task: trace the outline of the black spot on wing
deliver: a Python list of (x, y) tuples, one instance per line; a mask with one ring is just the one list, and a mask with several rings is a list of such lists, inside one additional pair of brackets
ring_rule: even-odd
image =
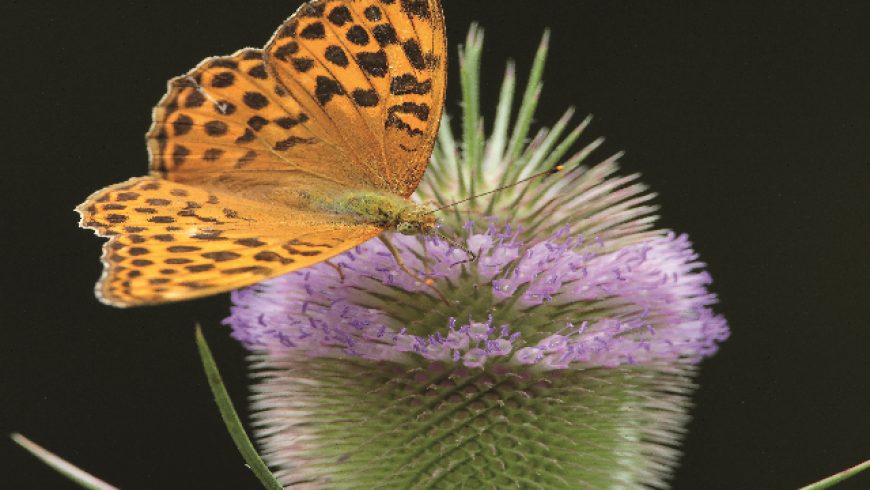
[(214, 162), (220, 159), (223, 155), (225, 153), (224, 150), (213, 148), (206, 150), (203, 156), (203, 160), (210, 162)]
[[(165, 265), (166, 264), (173, 265), (180, 265), (189, 264), (193, 262), (193, 261), (189, 259), (179, 258), (171, 258), (169, 259), (164, 260)], [(198, 246), (193, 248), (195, 248), (199, 250)]]
[(306, 114), (302, 113), (298, 117), (294, 118), (289, 116), (276, 119), (274, 121), (277, 125), (284, 129), (290, 129), (309, 120), (309, 118)]
[(224, 122), (215, 120), (207, 122), (204, 126), (205, 131), (209, 136), (216, 137), (224, 135), (228, 132), (229, 126)]
[(113, 214), (111, 214), (106, 217), (106, 221), (110, 222), (108, 223), (118, 224), (126, 222), (128, 219), (128, 217), (123, 215)]
[(409, 114), (424, 122), (428, 120), (430, 113), (430, 107), (426, 104), (419, 104), (411, 102), (404, 103), (395, 105), (390, 107), (388, 111), (388, 116), (385, 122), (385, 129), (394, 128), (406, 131), (413, 137), (419, 136), (423, 134), (422, 130), (412, 127), (401, 118), (400, 114)]
[(197, 240), (206, 241), (224, 241), (228, 238), (221, 236), (223, 232), (219, 230), (208, 230), (203, 232), (191, 235), (190, 238)]
[(310, 58), (302, 57), (297, 58), (293, 58), (292, 63), (294, 68), (297, 72), (304, 73), (310, 70), (314, 65), (314, 60)]
[(249, 164), (255, 160), (257, 156), (257, 152), (253, 150), (249, 150), (247, 153), (238, 159), (235, 165), (235, 169), (240, 169)]
[(236, 259), (242, 256), (237, 253), (229, 251), (221, 251), (219, 252), (210, 252), (202, 254), (202, 257), (219, 262), (227, 261)]
[(229, 87), (233, 85), (235, 81), (235, 75), (231, 72), (222, 72), (215, 75), (212, 79), (211, 83), (212, 87), (219, 88), (224, 88)]
[(222, 274), (229, 275), (248, 273), (251, 273), (261, 275), (267, 275), (271, 273), (271, 269), (267, 267), (251, 266), (243, 267), (228, 269), (221, 271)]
[(165, 116), (168, 116), (178, 110), (178, 99), (177, 97), (165, 105), (164, 109), (165, 113)]
[[(188, 253), (195, 252), (201, 250), (201, 247), (195, 246), (176, 245), (178, 246), (171, 246), (166, 249), (171, 253)], [(175, 264), (179, 264), (181, 262), (174, 262)], [(167, 264), (171, 262), (166, 261)], [(179, 259), (175, 259), (176, 261)]]
[(349, 61), (343, 49), (336, 45), (331, 45), (326, 48), (325, 54), (325, 58), (332, 63), (340, 67), (348, 67)]
[(385, 129), (393, 128), (406, 131), (412, 136), (420, 136), (424, 133), (419, 129), (413, 128), (399, 117), (397, 113), (391, 113), (388, 117), (385, 122)]
[(426, 64), (424, 59), (423, 54), (418, 42), (415, 39), (411, 39), (403, 43), (403, 49), (407, 58), (413, 67), (418, 70), (422, 70), (426, 68)]
[(214, 269), (215, 266), (212, 264), (200, 264), (194, 265), (184, 267), (190, 272), (196, 273), (199, 272), (205, 272)]
[(297, 53), (299, 50), (299, 45), (295, 41), (291, 41), (281, 46), (272, 53), (277, 58), (283, 61), (287, 61), (287, 58), (292, 55)]
[(326, 34), (324, 25), (320, 22), (315, 22), (310, 24), (301, 31), (300, 37), (304, 39), (313, 40), (324, 39)]
[(362, 52), (357, 55), (358, 64), (368, 74), (382, 79), (388, 73), (388, 60), (385, 52), (383, 49), (376, 52)]
[(190, 150), (184, 146), (179, 144), (176, 144), (172, 154), (172, 161), (175, 166), (181, 166), (185, 162), (186, 158), (190, 153)]
[(329, 21), (335, 25), (342, 26), (346, 23), (352, 21), (352, 17), (351, 13), (347, 7), (343, 6), (340, 6), (333, 9), (328, 16)]
[(296, 37), (297, 33), (298, 25), (298, 21), (294, 19), (286, 25), (280, 29), (278, 34), (278, 38), (281, 39), (289, 37)]
[(255, 238), (246, 238), (244, 239), (240, 239), (235, 241), (234, 243), (240, 245), (247, 247), (254, 248), (265, 246), (267, 243), (259, 240)]
[(135, 192), (125, 192), (117, 194), (115, 200), (120, 202), (125, 201), (129, 201), (134, 200), (139, 198), (140, 194), (139, 194)]
[(212, 61), (209, 65), (210, 68), (221, 68), (238, 69), (238, 64), (235, 60), (224, 58), (222, 58)]
[(279, 151), (285, 151), (299, 144), (309, 144), (314, 142), (316, 140), (313, 138), (305, 138), (294, 136), (290, 136), (284, 140), (277, 142), (274, 146), (274, 150)]
[(368, 44), (370, 39), (368, 34), (365, 29), (358, 25), (354, 25), (348, 30), (346, 34), (346, 38), (352, 43), (359, 46), (364, 46)]
[(379, 45), (382, 47), (392, 44), (397, 44), (398, 42), (397, 34), (395, 28), (389, 24), (381, 24), (374, 27), (372, 31), (375, 38)]
[(430, 52), (425, 54), (425, 63), (427, 68), (431, 70), (437, 69), (441, 63), (441, 58), (433, 53), (434, 52)]
[(247, 120), (247, 125), (252, 129), (258, 132), (265, 126), (269, 124), (268, 120), (260, 116), (253, 116)]
[(345, 91), (338, 81), (325, 76), (317, 76), (317, 85), (315, 91), (316, 96), (320, 105), (325, 105), (336, 95), (345, 95)]
[(187, 97), (184, 101), (184, 107), (191, 109), (199, 107), (205, 103), (205, 96), (198, 90), (193, 90)]
[(230, 102), (225, 100), (221, 100), (214, 104), (214, 109), (218, 114), (225, 115), (231, 115), (236, 112), (237, 108), (234, 104)]
[(305, 4), (299, 8), (299, 15), (302, 17), (322, 17), (324, 13), (325, 7), (325, 2), (318, 4)]
[(362, 107), (373, 107), (377, 106), (380, 100), (377, 91), (373, 89), (366, 90), (362, 89), (355, 89), (352, 94), (353, 99), (356, 104)]
[(391, 106), (387, 112), (391, 115), (397, 113), (411, 114), (421, 121), (427, 121), (430, 113), (430, 107), (426, 103), (420, 104), (410, 102), (406, 102), (398, 105)]
[(392, 95), (406, 95), (408, 94), (423, 95), (430, 93), (432, 86), (431, 80), (419, 81), (413, 74), (405, 74), (392, 79), (390, 90)]
[(269, 105), (269, 101), (262, 93), (250, 91), (244, 94), (243, 99), (244, 103), (249, 107), (253, 109), (258, 110), (263, 108)]
[(403, 12), (410, 16), (415, 16), (426, 19), (430, 18), (430, 13), (427, 0), (401, 0), (401, 4)]
[(234, 143), (241, 144), (250, 142), (255, 139), (255, 135), (252, 129), (246, 127), (245, 133), (241, 136), (236, 139)]
[(380, 21), (382, 16), (381, 10), (376, 6), (371, 6), (366, 8), (364, 12), (366, 19), (373, 22)]
[(268, 74), (266, 70), (265, 65), (261, 63), (255, 66), (248, 70), (248, 75), (254, 78), (258, 79), (263, 80), (268, 78)]
[(172, 124), (175, 136), (181, 136), (188, 133), (192, 128), (193, 124), (193, 120), (188, 116), (182, 113)]

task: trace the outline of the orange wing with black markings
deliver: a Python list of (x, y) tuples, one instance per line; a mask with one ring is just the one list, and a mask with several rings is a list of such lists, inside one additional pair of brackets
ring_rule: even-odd
[(327, 221), (320, 214), (269, 206), (264, 203), (157, 178), (141, 177), (99, 191), (77, 209), (82, 218), (81, 224), (111, 239), (105, 244), (103, 256), (104, 273), (96, 288), (97, 297), (110, 305), (124, 307), (188, 299), (220, 293), (257, 282), (316, 263), (343, 252), (377, 235), (382, 229), (373, 226), (349, 225)]
[(269, 67), (305, 110), (317, 120), (330, 121), (335, 131), (343, 137), (342, 144), (367, 170), (383, 177), (377, 188), (407, 197), (416, 189), (428, 163), (440, 121), (446, 86), (446, 45), (443, 16), (439, 2), (422, 0), (383, 1), (318, 0), (304, 6), (279, 29), (265, 48)]

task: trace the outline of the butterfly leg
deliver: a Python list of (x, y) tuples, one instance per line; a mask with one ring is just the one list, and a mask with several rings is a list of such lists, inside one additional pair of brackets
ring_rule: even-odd
[(393, 256), (399, 268), (404, 272), (419, 282), (430, 287), (443, 302), (448, 306), (450, 306), (450, 304), (444, 295), (437, 287), (434, 281), (430, 278), (423, 279), (409, 269), (408, 269), (395, 246), (382, 234), (378, 237), (387, 248)]
[(460, 250), (466, 253), (468, 257), (467, 259), (451, 264), (451, 267), (468, 263), (474, 262), (478, 259), (479, 255), (472, 251), (465, 245), (457, 241), (452, 239), (439, 231), (437, 232), (437, 236), (455, 248)]
[(325, 260), (324, 262), (328, 265), (336, 270), (339, 276), (341, 284), (342, 283), (344, 283), (345, 277), (345, 276), (340, 265), (332, 263), (330, 260)]

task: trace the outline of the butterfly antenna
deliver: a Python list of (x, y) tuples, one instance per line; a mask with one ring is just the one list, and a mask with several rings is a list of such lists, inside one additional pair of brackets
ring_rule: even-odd
[(430, 214), (468, 202), (478, 198), (493, 194), (525, 183), (533, 180), (539, 177), (545, 178), (565, 170), (563, 165), (557, 165), (550, 169), (536, 174), (508, 185), (497, 188), (490, 191), (466, 198), (461, 200), (435, 209), (425, 214)]

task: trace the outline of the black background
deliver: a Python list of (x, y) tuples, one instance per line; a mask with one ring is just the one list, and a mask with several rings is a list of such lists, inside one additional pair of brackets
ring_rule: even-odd
[[(553, 28), (552, 52), (537, 124), (552, 124), (568, 105), (597, 116), (588, 136), (609, 137), (598, 158), (625, 148), (624, 172), (640, 172), (660, 197), (664, 226), (689, 233), (709, 267), (733, 333), (718, 355), (704, 363), (684, 457), (673, 484), (677, 488), (794, 488), (855, 464), (870, 456), (868, 283), (868, 218), (870, 107), (868, 8), (866, 2), (732, 2), (500, 1), (444, 0), (452, 55), (473, 19), (486, 27), (484, 105), (491, 109), (506, 58), (517, 58), (520, 73), (526, 73), (543, 28)], [(77, 227), (73, 207), (98, 188), (144, 173), (146, 158), (143, 136), (167, 78), (187, 71), (203, 58), (263, 44), (280, 22), (299, 5), (298, 1), (4, 2), (2, 36), (2, 205), (2, 430), (22, 432), (88, 470), (123, 488), (257, 488), (221, 425), (203, 377), (193, 342), (193, 324), (202, 322), (232, 394), (244, 415), (246, 390), (244, 352), (218, 323), (228, 312), (228, 296), (162, 307), (122, 311), (100, 305), (92, 295), (101, 241)], [(10, 488), (60, 488), (65, 481), (2, 439), (3, 482)], [(454, 55), (447, 109), (455, 115), (459, 108)]]

